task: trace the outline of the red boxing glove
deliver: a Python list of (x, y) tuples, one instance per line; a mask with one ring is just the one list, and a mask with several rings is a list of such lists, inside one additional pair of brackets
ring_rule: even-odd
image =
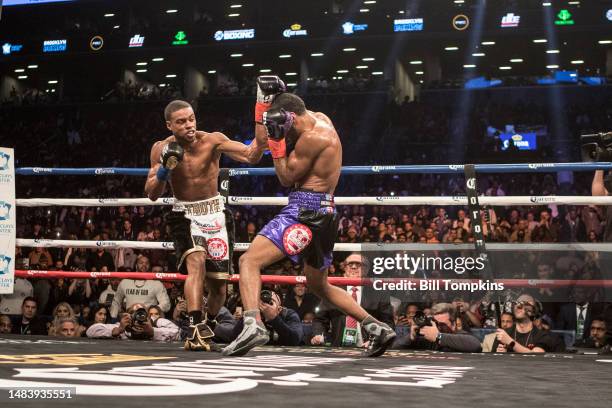
[(271, 153), (273, 159), (279, 159), (285, 157), (286, 157), (286, 145), (284, 137), (283, 139), (278, 140), (268, 139), (268, 146)]
[(255, 106), (255, 115), (254, 119), (256, 123), (263, 124), (263, 113), (267, 111), (270, 107), (270, 103), (257, 102)]

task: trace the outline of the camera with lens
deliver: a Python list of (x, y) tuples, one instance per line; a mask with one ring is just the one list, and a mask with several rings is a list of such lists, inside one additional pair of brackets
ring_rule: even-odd
[(605, 133), (601, 132), (600, 133), (594, 134), (581, 135), (581, 153), (583, 162), (589, 162), (612, 161), (612, 132)]
[(262, 290), (260, 296), (261, 303), (262, 302), (271, 305), (273, 305), (273, 292), (269, 290)]
[(413, 319), (414, 323), (417, 327), (417, 329), (419, 329), (426, 326), (433, 326), (434, 324), (434, 319), (431, 317), (426, 315), (421, 311), (417, 311)]
[(146, 309), (144, 308), (138, 308), (133, 312), (131, 317), (132, 321), (132, 325), (137, 326), (143, 326), (147, 324), (148, 320), (148, 313)]

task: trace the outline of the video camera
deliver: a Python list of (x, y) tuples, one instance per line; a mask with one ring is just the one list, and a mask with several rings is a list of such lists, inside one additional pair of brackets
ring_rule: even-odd
[(581, 153), (583, 162), (589, 162), (612, 161), (612, 132), (605, 133), (601, 132), (600, 133), (594, 134), (581, 135)]

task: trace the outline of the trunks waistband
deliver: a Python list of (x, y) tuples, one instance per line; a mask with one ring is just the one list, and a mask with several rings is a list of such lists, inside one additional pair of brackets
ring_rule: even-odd
[(181, 211), (185, 212), (185, 216), (201, 216), (223, 212), (224, 208), (224, 203), (222, 195), (218, 195), (209, 199), (197, 201), (180, 201), (176, 200), (172, 211), (182, 212)]
[(306, 190), (294, 190), (289, 193), (289, 205), (296, 204), (301, 206), (305, 206), (309, 208), (335, 207), (334, 194), (318, 192)]

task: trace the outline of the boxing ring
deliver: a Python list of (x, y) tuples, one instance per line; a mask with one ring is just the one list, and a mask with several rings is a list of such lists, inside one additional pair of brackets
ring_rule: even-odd
[[(50, 387), (74, 390), (77, 406), (106, 407), (112, 405), (144, 404), (148, 407), (162, 407), (172, 404), (205, 404), (212, 407), (241, 406), (247, 401), (260, 406), (286, 406), (289, 400), (298, 406), (345, 406), (349, 398), (367, 405), (405, 406), (407, 402), (430, 406), (508, 406), (528, 396), (530, 402), (561, 407), (602, 406), (612, 399), (610, 358), (586, 352), (557, 355), (478, 354), (391, 350), (379, 359), (361, 359), (359, 350), (310, 347), (281, 348), (268, 346), (255, 349), (245, 357), (222, 358), (218, 353), (185, 353), (180, 344), (133, 341), (105, 341), (97, 339), (65, 339), (45, 337), (0, 335), (0, 378), (4, 387)], [(336, 205), (417, 206), (423, 205), (467, 207), (471, 217), (475, 243), (453, 244), (422, 244), (418, 243), (360, 244), (337, 243), (333, 251), (348, 252), (367, 250), (376, 253), (407, 251), (471, 251), (493, 257), (497, 250), (506, 253), (536, 252), (554, 254), (591, 251), (606, 254), (612, 253), (612, 245), (600, 243), (484, 243), (480, 212), (485, 207), (568, 205), (612, 205), (612, 197), (550, 196), (520, 196), (488, 197), (477, 194), (476, 173), (501, 173), (610, 170), (612, 163), (529, 164), (400, 166), (351, 166), (343, 168), (342, 175), (412, 174), (427, 173), (465, 175), (467, 196), (429, 197), (336, 197)], [(23, 247), (38, 247), (173, 250), (172, 242), (64, 240), (18, 238), (16, 244)], [(89, 207), (143, 206), (172, 206), (173, 198), (161, 198), (154, 203), (147, 199), (101, 198), (97, 199), (33, 198), (15, 200), (18, 206), (24, 208), (51, 206)], [(16, 276), (24, 278), (122, 278), (180, 281), (186, 278), (178, 273), (16, 270)], [(229, 195), (231, 177), (274, 176), (274, 170), (269, 168), (237, 168), (222, 170), (220, 178), (221, 191), (230, 206), (281, 206), (288, 201), (283, 197), (249, 197)], [(612, 279), (524, 279), (496, 277), (511, 289), (540, 288), (612, 288)], [(20, 176), (93, 175), (101, 177), (109, 175), (145, 176), (149, 169), (101, 168), (66, 169), (44, 168), (18, 168), (15, 173)], [(303, 276), (262, 275), (263, 283), (286, 284), (306, 283)], [(337, 285), (372, 285), (373, 278), (329, 277), (330, 283)], [(19, 407), (38, 407), (36, 400), (21, 400)], [(249, 243), (235, 243), (235, 251), (247, 251)], [(387, 282), (397, 281), (398, 277), (382, 277)], [(232, 275), (229, 282), (238, 282), (238, 275)], [(458, 276), (458, 281), (471, 281), (468, 277)], [(407, 278), (419, 282), (419, 276)]]

